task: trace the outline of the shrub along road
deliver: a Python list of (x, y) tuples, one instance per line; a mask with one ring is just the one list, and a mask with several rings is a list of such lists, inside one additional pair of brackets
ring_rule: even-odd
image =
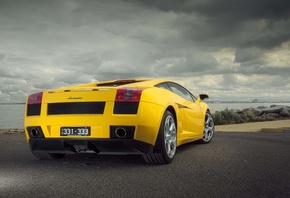
[(227, 197), (290, 197), (290, 173), (289, 169), (290, 159), (290, 133), (216, 133), (212, 143), (205, 145), (191, 143), (178, 148), (178, 152), (173, 162), (169, 165), (155, 166), (145, 164), (142, 158), (138, 156), (105, 156), (90, 154), (81, 154), (68, 156), (60, 160), (37, 160), (30, 152), (23, 134), (6, 134), (0, 135), (0, 197), (110, 197)]

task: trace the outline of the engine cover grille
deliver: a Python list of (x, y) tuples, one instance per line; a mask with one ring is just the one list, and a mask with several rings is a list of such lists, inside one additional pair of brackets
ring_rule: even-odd
[(105, 106), (105, 102), (75, 102), (73, 103), (49, 103), (48, 105), (47, 114), (50, 115), (72, 114), (103, 114)]

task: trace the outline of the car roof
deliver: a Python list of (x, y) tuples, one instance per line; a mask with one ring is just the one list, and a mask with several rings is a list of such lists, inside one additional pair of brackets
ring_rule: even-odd
[(86, 88), (101, 87), (103, 88), (108, 87), (115, 87), (134, 88), (148, 88), (153, 87), (157, 84), (164, 82), (171, 82), (173, 81), (162, 79), (122, 79), (120, 80), (111, 80), (105, 81), (95, 82), (84, 84), (75, 85), (66, 87), (58, 88), (59, 89), (48, 90), (51, 92), (59, 91), (63, 90), (76, 89)]

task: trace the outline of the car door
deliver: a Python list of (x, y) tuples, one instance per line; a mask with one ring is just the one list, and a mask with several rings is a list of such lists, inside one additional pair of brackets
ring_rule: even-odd
[(184, 124), (183, 122), (183, 130), (184, 136), (194, 137), (196, 136), (200, 136), (202, 133), (203, 129), (203, 125), (202, 110), (199, 104), (200, 103), (196, 103), (196, 98), (186, 89), (180, 85), (172, 82), (168, 82), (168, 85), (172, 91), (173, 92), (183, 98), (185, 100), (179, 100), (180, 104), (178, 104), (181, 112), (184, 114), (185, 122)]

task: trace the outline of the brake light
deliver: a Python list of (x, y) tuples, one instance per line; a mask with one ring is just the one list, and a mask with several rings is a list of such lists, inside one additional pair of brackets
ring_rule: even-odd
[(28, 96), (28, 100), (27, 104), (41, 104), (42, 102), (42, 100), (43, 92), (38, 92), (40, 93), (36, 93)]
[(125, 89), (121, 88), (123, 89), (118, 89), (116, 95), (115, 101), (118, 102), (139, 102), (141, 97), (142, 91), (144, 90), (140, 89), (129, 89), (123, 88)]

